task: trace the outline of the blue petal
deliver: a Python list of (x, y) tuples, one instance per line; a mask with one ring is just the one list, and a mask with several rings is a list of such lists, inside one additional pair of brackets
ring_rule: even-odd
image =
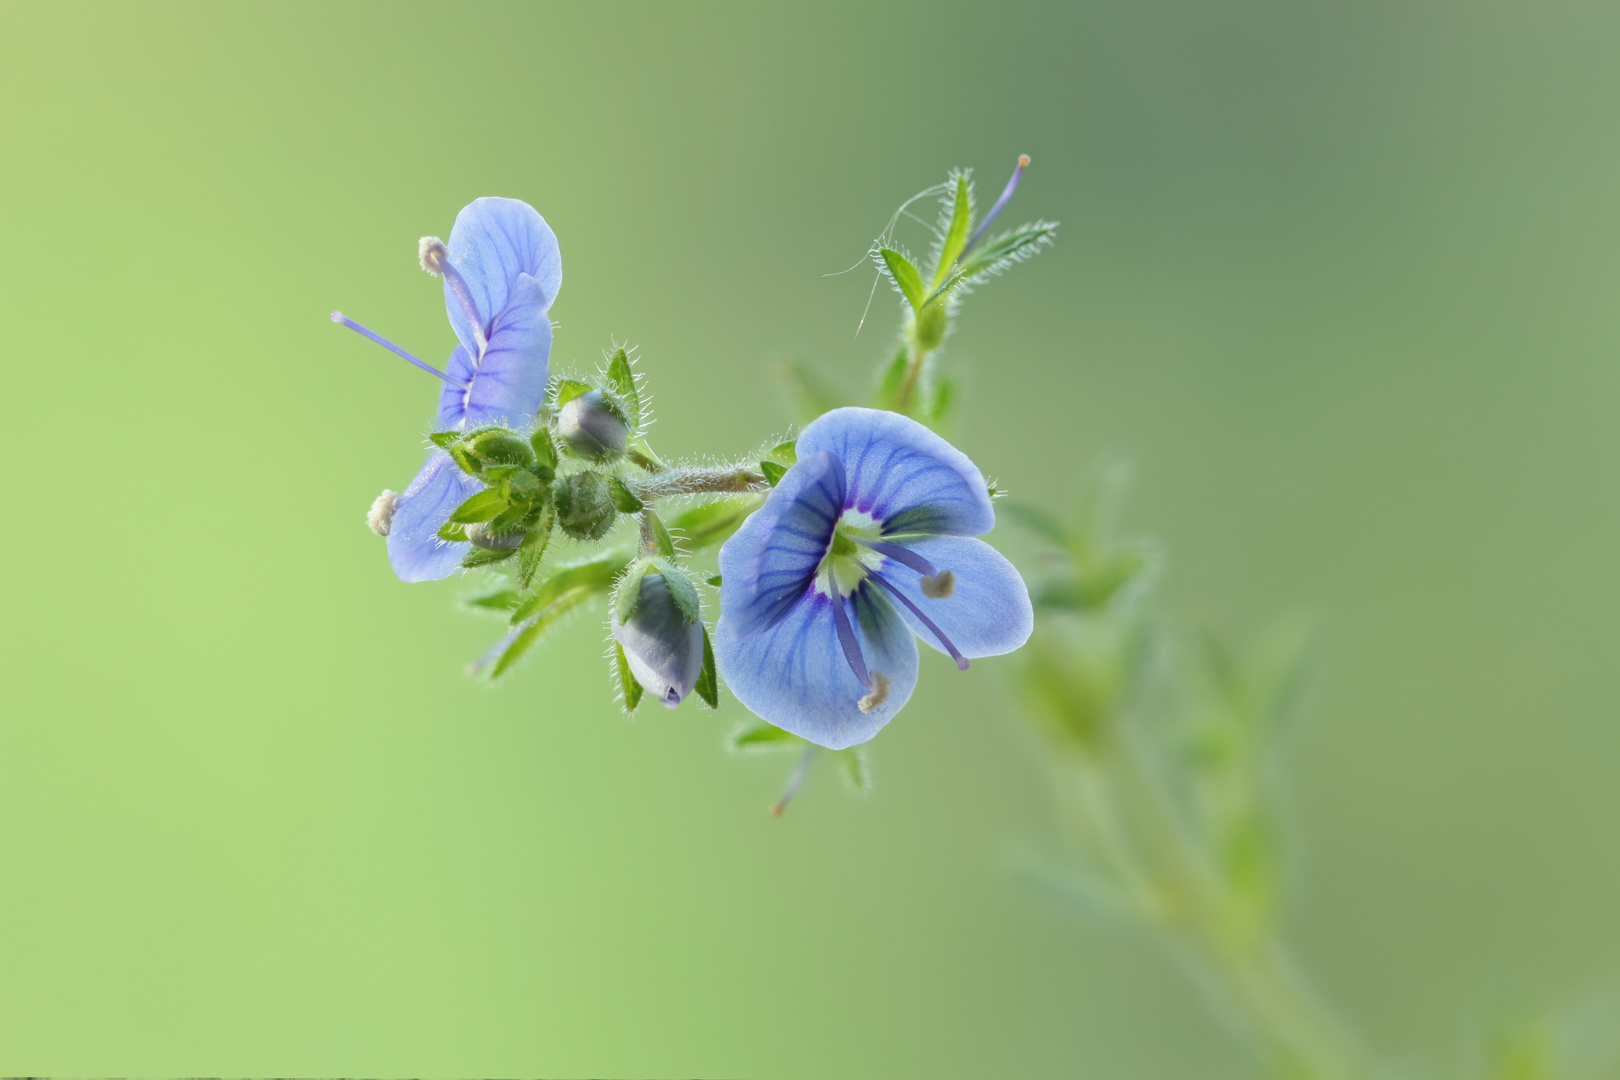
[[(928, 598), (919, 587), (921, 577), (916, 571), (886, 559), (882, 576), (909, 598), (948, 636), (965, 657), (980, 657), (1005, 654), (1023, 646), (1033, 630), (1033, 610), (1027, 587), (1013, 565), (990, 545), (978, 539), (959, 537), (930, 537), (904, 542), (904, 546), (927, 559), (940, 571), (950, 570), (954, 576), (954, 592), (947, 598)], [(907, 622), (924, 641), (943, 652), (934, 634), (902, 605), (897, 605)]]
[(469, 385), (467, 391), (445, 383), (438, 413), (439, 431), (496, 422), (523, 431), (530, 429), (545, 392), (553, 328), (541, 302), (540, 284), (526, 274), (519, 276), (512, 291), (510, 305), (495, 319), (482, 362), (474, 364), (476, 353), (458, 345), (447, 364), (447, 373), (454, 379)]
[(739, 635), (734, 617), (723, 607), (713, 643), (717, 666), (736, 698), (762, 719), (824, 747), (842, 749), (871, 739), (908, 701), (917, 682), (918, 658), (915, 637), (891, 604), (870, 582), (857, 591), (855, 631), (869, 670), (882, 673), (890, 681), (887, 699), (870, 712), (862, 713), (857, 703), (867, 692), (852, 672), (837, 639), (830, 598), (811, 587), (773, 627), (756, 633)]
[(759, 509), (723, 544), (719, 558), (722, 577), (722, 610), (742, 634), (763, 630), (782, 618), (807, 589), (830, 545), (832, 533), (846, 498), (843, 468), (836, 457), (826, 452), (799, 456), (798, 462), (787, 471)]
[[(555, 234), (540, 215), (527, 203), (515, 199), (484, 197), (469, 204), (459, 212), (447, 245), (450, 262), (465, 282), (487, 332), (492, 322), (511, 305), (511, 293), (520, 275), (529, 275), (539, 285), (542, 312), (554, 303), (562, 281), (560, 254)], [(473, 356), (477, 356), (476, 338), (448, 280), (445, 284), (445, 297), (450, 321), (460, 341)]]
[(797, 443), (799, 457), (827, 450), (841, 458), (849, 486), (844, 506), (865, 512), (882, 522), (885, 535), (922, 533), (973, 536), (989, 531), (994, 525), (994, 514), (983, 476), (967, 456), (920, 423), (896, 413), (851, 407), (828, 412), (807, 426)]
[(443, 450), (435, 449), (416, 477), (398, 500), (387, 540), (390, 561), (397, 576), (403, 581), (412, 582), (443, 579), (453, 573), (470, 547), (468, 543), (452, 543), (441, 540), (435, 534), (456, 507), (484, 487), (480, 482), (462, 472)]

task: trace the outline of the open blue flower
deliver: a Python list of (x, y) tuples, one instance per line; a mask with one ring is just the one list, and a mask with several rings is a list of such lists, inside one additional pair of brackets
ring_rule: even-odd
[(840, 750), (870, 739), (909, 701), (918, 676), (917, 636), (951, 656), (964, 671), (970, 658), (1002, 654), (1021, 647), (1033, 628), (1033, 612), (1026, 586), (1012, 564), (976, 536), (994, 527), (994, 513), (983, 476), (967, 457), (925, 426), (896, 413), (844, 407), (821, 416), (804, 430), (797, 443), (798, 458), (754, 515), (721, 548), (721, 613), (714, 642), (717, 667), (738, 699), (761, 718), (822, 746)]
[[(553, 230), (531, 206), (519, 200), (485, 196), (464, 207), (457, 216), (448, 245), (433, 237), (422, 238), (419, 255), (424, 270), (443, 278), (448, 316), (459, 341), (442, 372), (337, 311), (332, 317), (443, 381), (434, 430), (453, 430), (495, 423), (522, 431), (531, 427), (545, 394), (552, 329), (547, 312), (560, 288), (562, 276), (559, 247)], [(407, 582), (442, 579), (456, 570), (470, 545), (443, 541), (436, 534), (453, 510), (483, 486), (454, 465), (443, 450), (434, 450), (414, 480), (397, 499), (391, 520), (385, 523), (390, 561), (397, 575)]]

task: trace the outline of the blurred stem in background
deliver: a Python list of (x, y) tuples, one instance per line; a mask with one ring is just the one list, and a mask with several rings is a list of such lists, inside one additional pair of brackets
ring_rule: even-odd
[(1171, 944), (1276, 1076), (1342, 1080), (1376, 1075), (1363, 1048), (1308, 986), (1279, 935), (1278, 811), (1271, 784), (1271, 759), (1299, 699), (1304, 637), (1296, 628), (1280, 631), (1240, 658), (1206, 636), (1183, 661), (1179, 641), (1146, 607), (1159, 562), (1150, 544), (1118, 539), (1113, 522), (1123, 480), (1117, 467), (1097, 474), (1072, 518), (1065, 521), (1033, 508), (1014, 505), (1005, 509), (1047, 542), (1045, 579), (1035, 590), (1037, 624), (1020, 673), (1026, 699), (1051, 749), (1076, 864), (1056, 871), (1066, 892), (1138, 919)]

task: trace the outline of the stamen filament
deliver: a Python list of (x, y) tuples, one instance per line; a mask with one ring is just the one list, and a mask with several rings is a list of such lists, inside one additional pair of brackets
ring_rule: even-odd
[(916, 571), (926, 577), (935, 577), (938, 572), (931, 562), (920, 555), (900, 545), (888, 542), (868, 540), (856, 535), (846, 534), (852, 540)]
[(968, 241), (962, 252), (963, 256), (975, 246), (1001, 211), (1010, 200), (1016, 190), (1023, 172), (1030, 163), (1030, 157), (1026, 154), (1020, 155), (1017, 165), (1004, 190)]
[(959, 670), (966, 671), (969, 667), (969, 662), (938, 626), (913, 602), (902, 592), (884, 578), (882, 574), (874, 571), (869, 576), (907, 607), (934, 635), (955, 661)]
[(445, 373), (417, 358), (398, 346), (362, 325), (348, 318), (338, 311), (333, 311), (330, 320), (345, 326), (393, 352), (410, 363), (451, 385), (466, 391), (469, 386), (452, 378)]
[(442, 264), (442, 273), (471, 327), (478, 350), (477, 360), (481, 361), (488, 347), (487, 337), (478, 311), (465, 281), (447, 259)]
[(837, 634), (847, 661), (853, 673), (864, 688), (870, 692), (873, 685), (848, 615), (844, 609), (844, 598), (837, 594), (836, 583), (833, 587), (834, 594), (831, 598)]

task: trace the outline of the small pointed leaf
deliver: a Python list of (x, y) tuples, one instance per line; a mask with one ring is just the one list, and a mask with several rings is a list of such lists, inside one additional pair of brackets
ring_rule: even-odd
[(470, 497), (452, 512), (448, 522), (467, 524), (489, 521), (493, 520), (508, 508), (508, 504), (497, 490), (487, 489)]
[(702, 701), (712, 709), (719, 709), (718, 691), (718, 682), (715, 661), (707, 627), (703, 625), (703, 666), (694, 688)]
[(640, 428), (642, 421), (642, 407), (634, 375), (627, 352), (624, 348), (618, 348), (608, 366), (607, 377), (612, 388), (616, 391), (629, 414), (628, 419), (629, 426), (633, 429)]
[(945, 277), (965, 246), (971, 222), (972, 206), (972, 187), (966, 173), (957, 173), (951, 220), (943, 242), (931, 287), (936, 289)]
[(639, 704), (643, 693), (643, 688), (635, 678), (629, 667), (626, 656), (621, 645), (615, 640), (614, 647), (616, 672), (618, 679), (623, 707), (627, 713), (633, 713)]
[(787, 471), (786, 467), (773, 461), (766, 460), (760, 462), (760, 468), (771, 487), (775, 487)]
[(888, 248), (880, 248), (879, 254), (891, 278), (915, 311), (920, 311), (926, 298), (920, 274), (915, 266), (901, 252)]

